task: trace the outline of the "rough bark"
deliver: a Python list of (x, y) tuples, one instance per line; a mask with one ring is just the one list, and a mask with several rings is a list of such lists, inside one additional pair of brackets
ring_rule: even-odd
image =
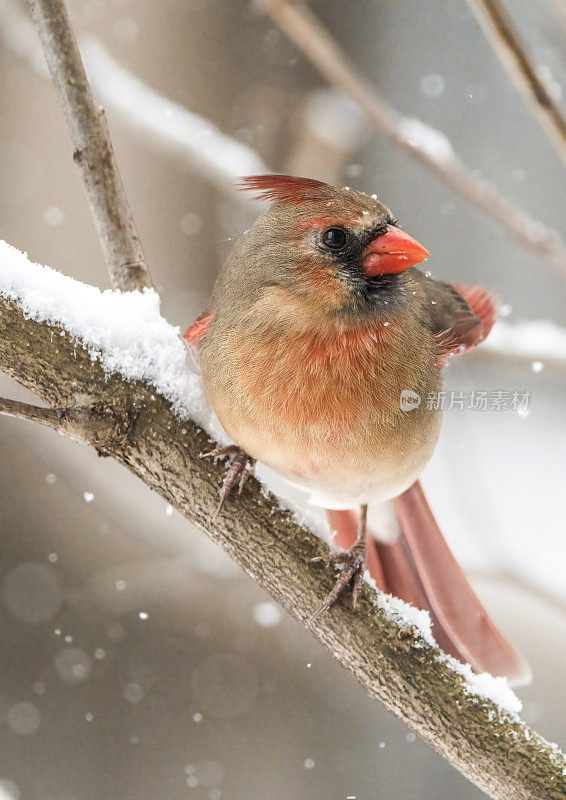
[(326, 546), (279, 508), (276, 499), (264, 497), (257, 482), (250, 479), (241, 496), (230, 497), (219, 517), (212, 523), (223, 468), (198, 457), (209, 445), (208, 436), (191, 421), (178, 418), (154, 388), (139, 382), (128, 382), (116, 375), (108, 377), (88, 353), (58, 329), (26, 319), (15, 303), (0, 298), (0, 367), (57, 410), (59, 431), (95, 447), (99, 454), (114, 457), (209, 535), (263, 588), (293, 616), (311, 629), (314, 636), (354, 675), (370, 696), (381, 701), (475, 784), (496, 800), (563, 800), (566, 796), (566, 761), (558, 749), (491, 702), (466, 693), (464, 680), (439, 658), (439, 650), (424, 643), (413, 627), (402, 628), (372, 603), (372, 591), (366, 586), (357, 613), (351, 610), (347, 599), (339, 602), (333, 611), (311, 623), (307, 621), (334, 583), (333, 569), (310, 563), (310, 558), (325, 554)]

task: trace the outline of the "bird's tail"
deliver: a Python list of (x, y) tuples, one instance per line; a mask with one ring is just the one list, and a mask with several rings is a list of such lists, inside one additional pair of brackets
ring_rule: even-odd
[[(529, 666), (524, 658), (496, 626), (482, 605), (450, 550), (432, 514), (419, 481), (394, 500), (398, 531), (395, 541), (384, 541), (369, 535), (368, 541), (367, 567), (379, 588), (416, 606), (429, 611), (434, 624), (433, 631), (437, 642), (444, 651), (465, 663), (469, 663), (476, 672), (488, 672), (496, 676), (505, 676), (513, 686), (528, 683), (531, 675)], [(338, 547), (346, 549), (356, 540), (357, 514), (351, 511), (327, 511), (331, 529), (336, 531), (334, 542)]]

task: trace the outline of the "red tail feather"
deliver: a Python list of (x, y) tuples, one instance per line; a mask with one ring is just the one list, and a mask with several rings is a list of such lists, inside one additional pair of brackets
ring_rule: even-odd
[[(429, 611), (434, 624), (433, 632), (438, 643), (444, 651), (462, 661), (470, 664), (476, 672), (489, 672), (494, 675), (507, 677), (511, 684), (524, 684), (530, 680), (530, 669), (524, 658), (498, 629), (479, 600), (449, 549), (428, 505), (419, 481), (394, 500), (401, 531), (399, 538), (395, 543), (386, 543), (369, 539), (367, 567), (380, 588), (418, 607)], [(343, 548), (349, 547), (356, 538), (356, 516), (354, 512), (328, 511), (331, 528), (337, 531), (334, 543)]]

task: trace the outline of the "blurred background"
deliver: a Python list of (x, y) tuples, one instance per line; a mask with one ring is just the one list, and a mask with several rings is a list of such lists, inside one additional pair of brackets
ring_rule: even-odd
[[(0, 800), (200, 800), (377, 799), (475, 800), (483, 795), (362, 691), (343, 669), (180, 515), (115, 463), (32, 423), (0, 418)], [(334, 94), (271, 21), (244, 0), (72, 0), (69, 6), (75, 30), (92, 53), (94, 38), (118, 64), (172, 102), (161, 107), (137, 103), (159, 129), (180, 119), (179, 103), (258, 154), (240, 153), (240, 162), (344, 183), (377, 194), (433, 255), (428, 264), (435, 277), (488, 286), (501, 298), (507, 323), (543, 319), (566, 325), (566, 284), (495, 225), (376, 134), (348, 102)], [(551, 359), (471, 355), (449, 367), (447, 389), (531, 392), (528, 411), (447, 411), (441, 443), (423, 479), (448, 540), (490, 611), (532, 662), (533, 685), (519, 690), (525, 718), (550, 740), (564, 742), (566, 645), (565, 424), (566, 353)], [(414, 0), (318, 0), (310, 5), (357, 66), (400, 112), (440, 129), (469, 164), (534, 217), (565, 233), (563, 165), (516, 93), (463, 0), (424, 4)], [(0, 236), (41, 262), (105, 289), (109, 284), (56, 96), (41, 70), (36, 41), (20, 23), (23, 7), (0, 0), (0, 182)], [(184, 329), (200, 313), (231, 244), (258, 211), (180, 149), (145, 131), (129, 112), (104, 99), (118, 161), (166, 317)], [(564, 5), (517, 0), (508, 7), (558, 101), (566, 75)], [(135, 90), (101, 75), (107, 91), (136, 104)], [(0, 378), (0, 393), (24, 399), (27, 395), (7, 378)]]

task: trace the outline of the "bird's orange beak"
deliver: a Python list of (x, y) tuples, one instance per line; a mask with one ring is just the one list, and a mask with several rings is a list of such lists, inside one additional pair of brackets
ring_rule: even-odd
[(385, 233), (379, 236), (369, 243), (362, 256), (362, 264), (367, 278), (383, 274), (399, 273), (427, 259), (430, 254), (420, 243), (403, 231), (389, 224)]

